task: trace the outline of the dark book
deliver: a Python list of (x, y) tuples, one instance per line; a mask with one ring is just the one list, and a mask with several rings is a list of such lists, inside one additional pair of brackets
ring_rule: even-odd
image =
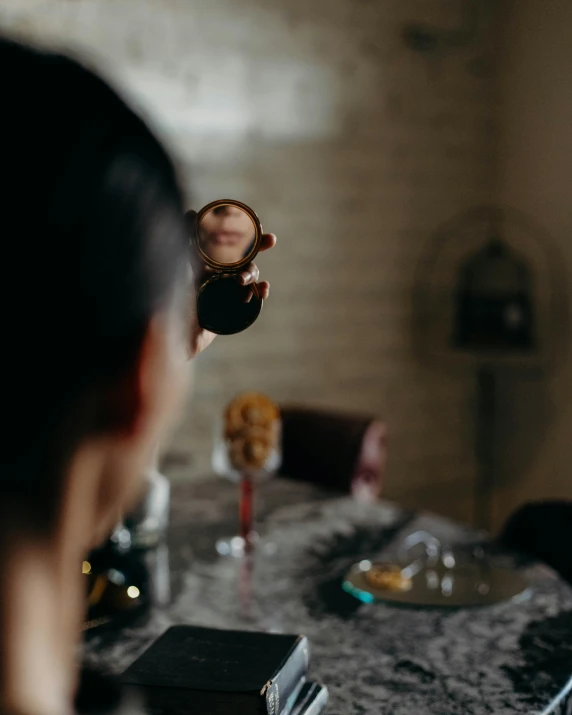
[(188, 714), (231, 715), (287, 715), (304, 685), (310, 654), (308, 639), (302, 636), (210, 629), (188, 626), (176, 626), (170, 628), (143, 653), (123, 674), (122, 681), (143, 691), (148, 706), (152, 713), (167, 715)]

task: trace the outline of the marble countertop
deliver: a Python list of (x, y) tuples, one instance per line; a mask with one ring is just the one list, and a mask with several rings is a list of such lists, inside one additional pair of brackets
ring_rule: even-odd
[(277, 553), (259, 553), (252, 562), (217, 555), (215, 541), (236, 531), (236, 486), (214, 478), (194, 484), (179, 485), (173, 489), (169, 545), (170, 576), (162, 590), (172, 590), (168, 605), (154, 610), (143, 624), (115, 633), (92, 634), (86, 646), (86, 660), (119, 673), (156, 637), (172, 624), (183, 623), (226, 628), (256, 629), (307, 634), (313, 647), (312, 675), (330, 688), (329, 715), (420, 714), (451, 715), (572, 713), (566, 687), (572, 677), (572, 589), (547, 567), (531, 566), (527, 569), (532, 588), (530, 597), (522, 603), (508, 602), (485, 608), (452, 610), (397, 608), (378, 603), (364, 604), (342, 591), (341, 580), (351, 563), (378, 555), (399, 537), (422, 528), (449, 542), (467, 541), (472, 535), (461, 527), (438, 517), (407, 512), (385, 502), (367, 505), (302, 484), (276, 479), (259, 486), (257, 500), (257, 525), (263, 539), (275, 545)]

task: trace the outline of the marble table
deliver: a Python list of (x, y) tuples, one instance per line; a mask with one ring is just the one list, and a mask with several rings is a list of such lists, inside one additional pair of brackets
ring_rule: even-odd
[(572, 713), (572, 589), (548, 568), (536, 565), (526, 566), (532, 586), (530, 597), (522, 603), (509, 602), (481, 609), (450, 610), (403, 609), (378, 603), (364, 604), (342, 591), (341, 580), (351, 563), (380, 554), (401, 536), (422, 528), (449, 542), (467, 541), (472, 535), (460, 526), (435, 516), (406, 512), (386, 502), (365, 505), (308, 485), (276, 479), (263, 484), (258, 491), (257, 522), (261, 535), (276, 545), (276, 553), (257, 557), (253, 564), (216, 554), (215, 541), (236, 531), (236, 486), (214, 478), (173, 488), (169, 545), (171, 599), (168, 605), (154, 610), (142, 624), (126, 628), (120, 633), (93, 634), (86, 646), (86, 661), (119, 673), (162, 631), (174, 623), (307, 634), (313, 647), (312, 675), (326, 683), (330, 691), (329, 715), (415, 715), (419, 714), (456, 715)]

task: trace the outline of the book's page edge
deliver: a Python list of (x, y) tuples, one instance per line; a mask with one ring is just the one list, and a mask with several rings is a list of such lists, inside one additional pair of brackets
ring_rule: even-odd
[(268, 688), (280, 675), (284, 668), (297, 651), (299, 649), (305, 644), (307, 652), (305, 659), (306, 661), (306, 669), (308, 668), (311, 654), (309, 639), (304, 635), (298, 635), (295, 642), (290, 649), (270, 679), (265, 685), (261, 694), (264, 694)]
[(308, 685), (316, 687), (317, 691), (306, 694), (302, 702), (294, 704), (292, 715), (320, 715), (324, 710), (328, 704), (329, 700), (329, 690), (324, 684), (314, 681), (308, 681)]

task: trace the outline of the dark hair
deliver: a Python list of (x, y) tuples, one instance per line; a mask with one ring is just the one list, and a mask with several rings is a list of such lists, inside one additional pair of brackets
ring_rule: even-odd
[[(10, 41), (0, 40), (1, 92), (0, 209), (3, 277), (0, 282), (2, 345), (0, 402), (7, 426), (0, 435), (0, 489), (18, 493), (33, 488), (37, 497), (54, 494), (45, 461), (62, 459), (53, 450), (61, 450), (62, 425), (78, 431), (89, 427), (76, 412), (85, 393), (93, 393), (126, 371), (136, 355), (151, 315), (168, 305), (180, 277), (188, 271), (182, 200), (172, 162), (146, 125), (103, 80), (77, 62), (60, 55), (30, 49)], [(35, 475), (41, 463), (43, 471), (41, 484)]]

